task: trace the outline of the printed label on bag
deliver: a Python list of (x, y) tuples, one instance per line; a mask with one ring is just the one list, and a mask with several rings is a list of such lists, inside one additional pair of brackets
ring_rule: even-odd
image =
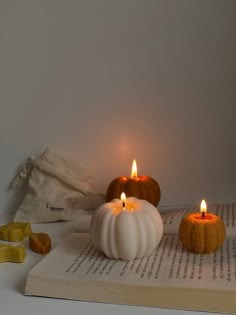
[(50, 209), (52, 211), (56, 211), (61, 212), (65, 210), (65, 208), (61, 207), (50, 206), (48, 202), (47, 203), (46, 208)]

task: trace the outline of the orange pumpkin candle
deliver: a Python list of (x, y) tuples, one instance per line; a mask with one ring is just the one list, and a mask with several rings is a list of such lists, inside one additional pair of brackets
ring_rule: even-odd
[(210, 213), (207, 213), (207, 208), (206, 204), (204, 200), (202, 200), (201, 207), (201, 212), (195, 213), (190, 214), (183, 218), (180, 224), (179, 231), (179, 237), (184, 247), (188, 250), (200, 254), (213, 252), (223, 245), (225, 238), (225, 234), (226, 234), (224, 222), (222, 221), (220, 217)]
[(160, 191), (160, 187), (156, 180), (149, 176), (137, 176), (137, 166), (135, 158), (133, 161), (131, 176), (129, 177), (125, 176), (121, 176), (114, 179), (109, 185), (106, 194), (106, 201), (108, 202), (116, 198), (120, 198), (121, 193), (124, 192), (127, 197), (134, 197), (146, 200), (155, 206), (157, 206), (160, 200), (161, 193)]

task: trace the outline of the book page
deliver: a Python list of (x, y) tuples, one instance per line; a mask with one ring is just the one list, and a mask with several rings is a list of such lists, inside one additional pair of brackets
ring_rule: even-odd
[[(183, 217), (191, 213), (196, 212), (200, 212), (199, 207), (181, 207), (183, 208), (177, 207), (179, 208), (172, 208), (165, 210), (161, 210), (160, 213), (163, 221), (164, 227), (164, 234), (178, 234), (179, 225)], [(226, 229), (226, 238), (236, 238), (236, 203), (228, 203), (226, 204), (209, 205), (208, 210), (209, 213), (213, 213), (217, 215), (224, 221)]]
[(172, 286), (202, 288), (236, 289), (236, 239), (226, 239), (224, 246), (215, 253), (202, 255), (191, 253), (183, 249), (177, 237), (172, 235), (164, 235), (161, 242), (152, 255), (129, 261), (124, 261), (107, 258), (104, 254), (95, 249), (91, 243), (87, 234), (72, 233), (63, 242), (42, 260), (30, 273), (41, 278), (43, 277), (49, 280), (55, 278), (60, 279), (90, 281), (114, 282), (132, 284), (154, 286)]

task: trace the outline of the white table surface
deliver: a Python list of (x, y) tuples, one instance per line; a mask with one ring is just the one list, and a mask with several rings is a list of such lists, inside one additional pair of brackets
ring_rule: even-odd
[[(60, 315), (81, 314), (91, 314), (102, 315), (107, 314), (111, 315), (119, 314), (122, 312), (126, 315), (133, 314), (138, 315), (144, 314), (153, 315), (151, 314), (176, 315), (186, 314), (195, 315), (200, 314), (204, 315), (210, 313), (201, 312), (187, 311), (133, 306), (98, 303), (49, 298), (34, 297), (28, 296), (24, 296), (24, 289), (27, 272), (44, 257), (42, 255), (32, 252), (28, 246), (28, 241), (26, 237), (24, 244), (27, 249), (27, 257), (23, 263), (0, 263), (0, 305), (1, 309), (0, 314), (4, 315), (25, 314), (23, 315), (55, 314)], [(89, 223), (92, 216), (84, 215), (78, 221), (68, 222), (63, 222), (40, 224), (32, 224), (32, 230), (35, 232), (44, 232), (49, 234), (52, 240), (52, 247), (54, 247), (68, 234), (72, 232), (84, 232), (88, 231)], [(11, 221), (11, 217), (0, 216), (0, 226)], [(17, 243), (10, 243), (16, 245), (23, 242)]]

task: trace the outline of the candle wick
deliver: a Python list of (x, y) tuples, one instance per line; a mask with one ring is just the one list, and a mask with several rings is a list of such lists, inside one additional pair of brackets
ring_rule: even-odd
[(123, 200), (122, 205), (123, 209), (125, 206), (125, 202)]
[(202, 218), (204, 218), (205, 214), (205, 212), (202, 212)]

